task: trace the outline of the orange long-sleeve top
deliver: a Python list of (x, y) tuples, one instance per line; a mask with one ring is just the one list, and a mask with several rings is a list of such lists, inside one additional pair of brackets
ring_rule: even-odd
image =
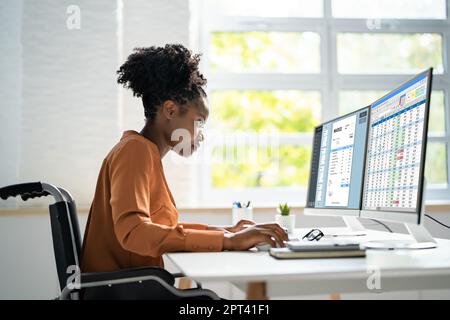
[(221, 251), (223, 247), (224, 231), (207, 230), (207, 225), (178, 222), (178, 212), (173, 198), (165, 178), (159, 150), (155, 144), (135, 131), (124, 131), (122, 138), (113, 148), (104, 160), (100, 171), (93, 201), (90, 210), (85, 232), (82, 251), (81, 268), (83, 272), (95, 272), (112, 271), (131, 267), (154, 266), (163, 267), (162, 254), (167, 252), (186, 251)]

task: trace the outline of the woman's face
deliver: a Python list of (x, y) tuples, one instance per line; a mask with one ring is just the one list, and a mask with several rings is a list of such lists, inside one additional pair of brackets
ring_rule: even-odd
[(180, 156), (188, 157), (200, 147), (200, 144), (204, 138), (202, 129), (207, 120), (209, 114), (209, 110), (207, 106), (207, 99), (201, 97), (188, 103), (182, 107), (178, 106), (175, 116), (171, 119), (168, 134), (170, 134), (170, 145), (173, 151), (177, 152)]

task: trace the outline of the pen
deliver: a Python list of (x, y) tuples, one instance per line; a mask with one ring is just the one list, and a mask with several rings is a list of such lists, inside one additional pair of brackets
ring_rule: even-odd
[(234, 202), (233, 203), (233, 207), (236, 208), (242, 208), (241, 203), (236, 201)]

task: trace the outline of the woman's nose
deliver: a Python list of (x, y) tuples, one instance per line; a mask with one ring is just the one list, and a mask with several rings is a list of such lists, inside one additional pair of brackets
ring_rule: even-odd
[(204, 136), (202, 131), (200, 131), (198, 135), (198, 141), (202, 142), (204, 140)]

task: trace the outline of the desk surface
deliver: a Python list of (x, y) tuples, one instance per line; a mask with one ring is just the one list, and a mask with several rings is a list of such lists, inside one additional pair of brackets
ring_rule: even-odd
[[(410, 290), (450, 288), (450, 240), (437, 239), (438, 247), (434, 249), (416, 250), (397, 250), (393, 251), (375, 250), (367, 250), (365, 258), (276, 260), (266, 252), (253, 251), (241, 252), (193, 253), (171, 253), (166, 255), (185, 275), (199, 281), (229, 281), (245, 290), (246, 285), (253, 282), (267, 282), (269, 296), (277, 295), (306, 294), (341, 292), (356, 292), (367, 291), (367, 280), (370, 274), (378, 271), (382, 280), (381, 290)], [(368, 230), (367, 236), (354, 238), (362, 241), (382, 239), (409, 239), (408, 235), (397, 234)], [(296, 229), (296, 233), (303, 234), (309, 230)]]

